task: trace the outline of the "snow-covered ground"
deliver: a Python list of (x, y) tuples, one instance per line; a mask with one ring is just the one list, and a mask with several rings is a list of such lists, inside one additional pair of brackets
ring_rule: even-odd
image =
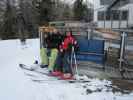
[(30, 76), (27, 76), (25, 71), (24, 71), (17, 65), (20, 63), (28, 64), (28, 65), (32, 64), (35, 60), (39, 60), (39, 40), (37, 39), (32, 39), (27, 41), (27, 45), (26, 46), (22, 46), (19, 40), (12, 40), (0, 41), (0, 100), (133, 100), (133, 93), (123, 94), (120, 92), (112, 92), (114, 88), (115, 89), (120, 90), (116, 87), (111, 85), (111, 82), (106, 80), (92, 79), (87, 79), (91, 82), (85, 83), (70, 83), (59, 81), (50, 81), (51, 78), (48, 78), (40, 74), (36, 74), (36, 78), (40, 78), (48, 80), (40, 83), (39, 82), (35, 82), (31, 80)]

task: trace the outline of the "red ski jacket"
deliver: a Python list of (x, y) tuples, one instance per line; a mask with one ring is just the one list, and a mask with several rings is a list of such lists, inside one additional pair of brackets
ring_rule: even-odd
[(69, 45), (76, 45), (77, 43), (77, 42), (73, 36), (67, 36), (64, 40), (60, 46), (60, 51), (63, 52), (63, 51), (68, 49), (69, 47)]

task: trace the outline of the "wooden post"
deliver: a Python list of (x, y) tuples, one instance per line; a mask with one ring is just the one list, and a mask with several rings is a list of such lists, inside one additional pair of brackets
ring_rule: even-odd
[(105, 30), (105, 26), (106, 16), (106, 9), (104, 12), (104, 28)]
[(41, 36), (40, 27), (39, 29), (39, 33), (40, 45), (40, 49), (41, 47)]
[[(119, 10), (119, 30), (121, 27), (121, 20), (122, 16), (121, 18), (122, 14), (122, 12), (123, 11)], [(120, 0), (119, 6), (121, 6), (121, 2)]]
[(39, 28), (39, 32), (40, 44), (40, 48), (44, 47), (43, 46), (43, 35), (41, 30)]
[(122, 18), (121, 20), (122, 16), (122, 11), (120, 9), (119, 20), (119, 29), (121, 29), (121, 24)]
[(110, 14), (111, 12), (111, 29), (112, 31), (113, 23), (113, 11), (111, 10)]
[(127, 28), (129, 28), (129, 24), (128, 26), (129, 22), (129, 9), (128, 7), (127, 14), (128, 12), (127, 17)]

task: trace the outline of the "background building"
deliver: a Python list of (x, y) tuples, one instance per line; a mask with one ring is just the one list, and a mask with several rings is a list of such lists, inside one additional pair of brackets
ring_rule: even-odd
[(133, 0), (95, 0), (97, 3), (94, 8), (95, 9), (94, 12), (94, 22), (97, 22), (98, 26), (98, 28), (112, 28), (110, 29), (115, 28), (133, 28)]

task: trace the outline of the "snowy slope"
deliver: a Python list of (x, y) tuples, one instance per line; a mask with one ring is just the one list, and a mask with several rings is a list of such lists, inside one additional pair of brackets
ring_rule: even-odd
[[(27, 45), (26, 46), (22, 46), (19, 40), (14, 40), (0, 41), (0, 100), (133, 100), (133, 93), (125, 94), (119, 93), (121, 92), (114, 93), (112, 92), (111, 83), (111, 82), (106, 80), (90, 79), (89, 78), (90, 82), (86, 83), (76, 83), (72, 84), (63, 82), (53, 81), (46, 81), (42, 83), (35, 82), (31, 81), (30, 77), (26, 75), (24, 71), (20, 68), (18, 66), (19, 63), (22, 63), (30, 65), (31, 64), (36, 60), (39, 60), (39, 40), (37, 39), (32, 39), (27, 41)], [(45, 77), (41, 75), (39, 76), (38, 74), (38, 77), (44, 78)]]

